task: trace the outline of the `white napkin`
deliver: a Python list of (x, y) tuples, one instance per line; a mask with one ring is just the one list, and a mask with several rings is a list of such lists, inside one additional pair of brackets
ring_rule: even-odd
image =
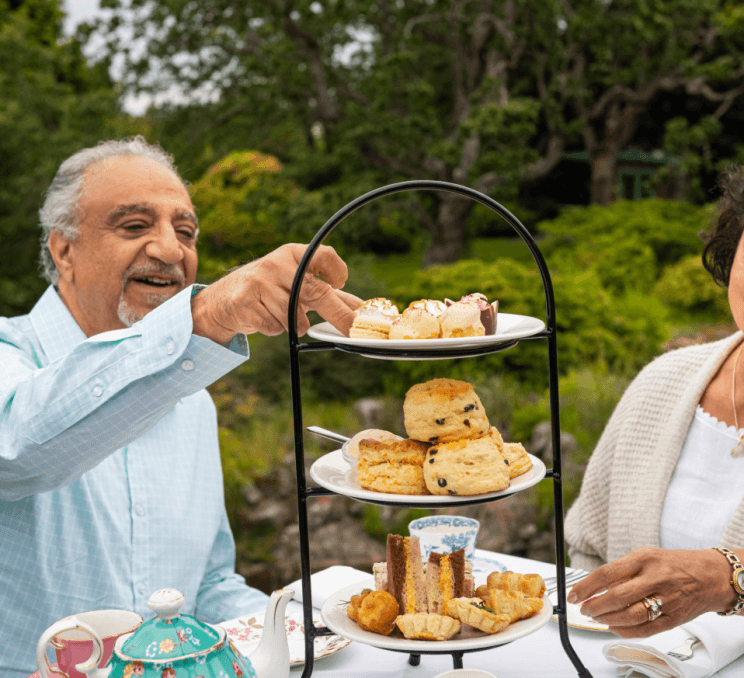
[[(684, 625), (639, 641), (619, 640), (611, 642), (603, 647), (603, 653), (608, 660), (618, 665), (616, 669), (617, 675), (626, 678), (704, 678), (710, 676), (740, 656), (744, 654), (744, 618), (740, 616), (725, 617), (712, 613), (707, 613)], [(703, 641), (693, 648), (694, 655), (688, 660), (680, 661), (665, 654), (680, 646), (692, 635)]]
[[(326, 599), (337, 591), (349, 585), (373, 578), (371, 574), (346, 566), (333, 566), (311, 575), (312, 606), (316, 608), (321, 608)], [(295, 591), (294, 599), (302, 602), (303, 596), (302, 583), (300, 579), (285, 587)]]

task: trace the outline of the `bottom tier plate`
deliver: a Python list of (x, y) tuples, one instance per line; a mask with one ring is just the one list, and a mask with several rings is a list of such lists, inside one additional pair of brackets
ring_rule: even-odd
[[(323, 621), (334, 633), (347, 639), (384, 649), (413, 653), (441, 653), (477, 650), (503, 645), (533, 633), (543, 627), (551, 619), (553, 608), (547, 595), (543, 597), (544, 608), (536, 615), (530, 618), (516, 622), (497, 634), (485, 634), (464, 624), (459, 635), (454, 639), (447, 641), (410, 640), (393, 635), (385, 636), (365, 631), (347, 616), (346, 607), (352, 596), (359, 593), (366, 588), (374, 588), (374, 580), (370, 579), (346, 587), (331, 595), (322, 606), (321, 613)], [(476, 575), (476, 585), (479, 583)]]

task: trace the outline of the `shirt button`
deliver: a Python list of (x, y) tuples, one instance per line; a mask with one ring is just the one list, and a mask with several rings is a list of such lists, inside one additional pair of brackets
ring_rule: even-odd
[(98, 386), (95, 386), (93, 390), (93, 395), (97, 397), (99, 397), (102, 395), (103, 391), (102, 387)]
[(144, 515), (145, 511), (142, 505), (137, 505), (136, 508), (136, 513), (141, 516)]
[(173, 354), (175, 350), (175, 345), (171, 340), (166, 346), (166, 353), (169, 355)]
[(144, 594), (146, 589), (144, 584), (140, 584), (138, 587), (138, 591), (140, 594)]
[(188, 359), (183, 361), (181, 365), (183, 370), (188, 371), (193, 370), (195, 366), (193, 361)]

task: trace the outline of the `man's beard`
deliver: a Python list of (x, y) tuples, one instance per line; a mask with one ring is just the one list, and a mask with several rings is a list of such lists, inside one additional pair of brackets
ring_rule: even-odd
[[(172, 276), (176, 277), (178, 283), (182, 288), (185, 284), (185, 277), (182, 270), (176, 266), (153, 262), (151, 265), (131, 267), (124, 273), (121, 294), (117, 311), (118, 318), (124, 326), (130, 327), (135, 323), (143, 319), (150, 311), (134, 311), (125, 299), (124, 292), (127, 282), (134, 277), (140, 277), (159, 274)], [(172, 291), (164, 294), (152, 293), (147, 295), (147, 304), (155, 308), (174, 296)]]

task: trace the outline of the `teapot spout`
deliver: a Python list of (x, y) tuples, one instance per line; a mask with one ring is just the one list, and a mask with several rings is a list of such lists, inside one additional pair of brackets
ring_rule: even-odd
[(267, 607), (262, 634), (257, 649), (248, 657), (258, 678), (288, 678), (290, 670), (290, 664), (289, 649), (285, 626), (285, 610), (294, 593), (291, 589), (280, 589), (272, 593)]

